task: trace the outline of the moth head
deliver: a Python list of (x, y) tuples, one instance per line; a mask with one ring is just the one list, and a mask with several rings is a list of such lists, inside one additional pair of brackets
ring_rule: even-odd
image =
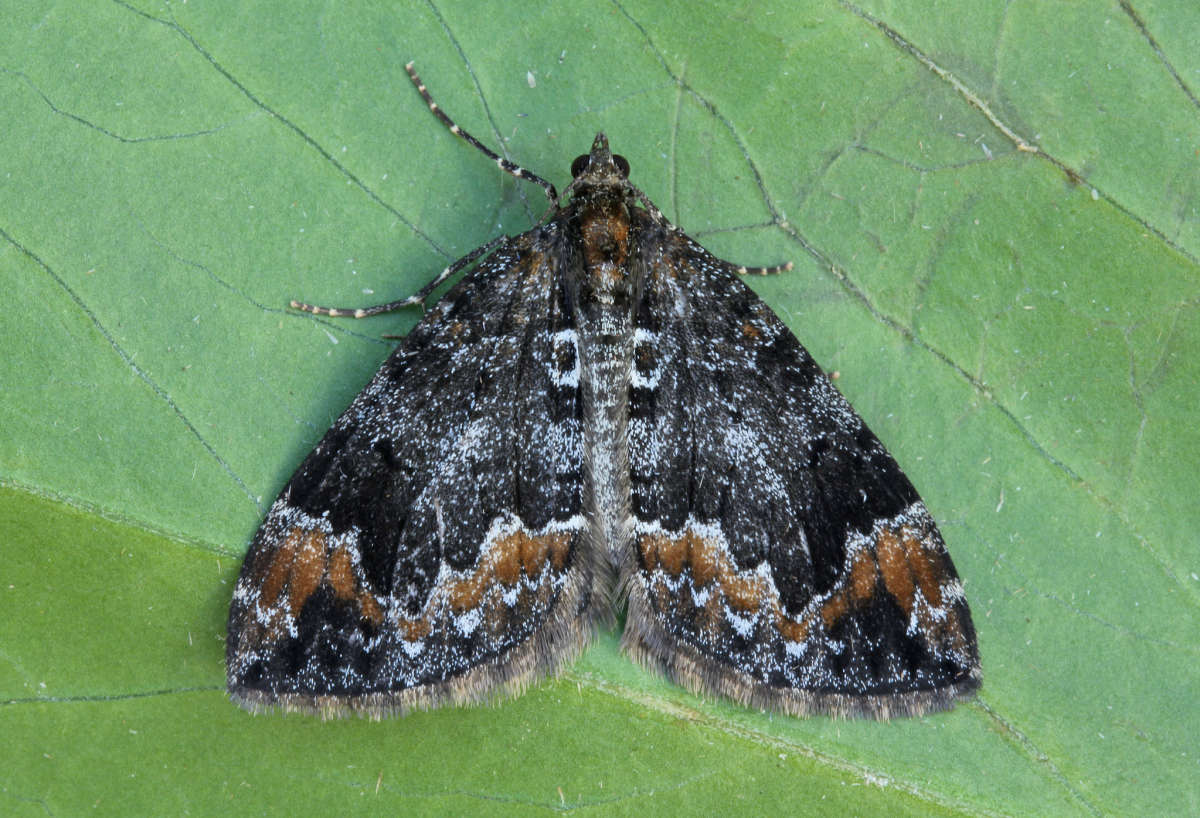
[(622, 156), (611, 153), (606, 135), (601, 131), (595, 137), (592, 148), (588, 154), (578, 156), (571, 164), (571, 173), (573, 180), (571, 187), (575, 188), (625, 184), (630, 172), (629, 162)]

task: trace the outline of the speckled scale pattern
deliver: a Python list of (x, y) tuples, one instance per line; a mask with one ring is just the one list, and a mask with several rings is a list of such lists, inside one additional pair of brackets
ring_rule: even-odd
[[(627, 607), (623, 648), (635, 659), (695, 691), (789, 713), (886, 718), (946, 709), (980, 685), (978, 646), (965, 595), (935, 522), (901, 469), (783, 323), (740, 279), (744, 269), (718, 259), (670, 223), (628, 179), (629, 166), (599, 133), (560, 200), (552, 185), (488, 152), (502, 168), (545, 187), (555, 206), (537, 228), (494, 243), (419, 323), (298, 469), (273, 505), (250, 547), (231, 604), (227, 648), (228, 686), (234, 700), (252, 710), (275, 706), (329, 716), (357, 713), (375, 717), (516, 692), (573, 658), (622, 601)], [(442, 115), (410, 68), (410, 75), (435, 114)]]

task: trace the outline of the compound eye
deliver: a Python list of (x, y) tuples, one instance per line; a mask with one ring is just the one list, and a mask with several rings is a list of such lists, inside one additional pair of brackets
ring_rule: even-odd
[(626, 158), (620, 155), (613, 155), (613, 160), (620, 174), (624, 178), (628, 178), (630, 171), (630, 166)]
[(572, 178), (577, 178), (581, 175), (588, 165), (589, 155), (580, 155), (573, 160), (570, 170)]

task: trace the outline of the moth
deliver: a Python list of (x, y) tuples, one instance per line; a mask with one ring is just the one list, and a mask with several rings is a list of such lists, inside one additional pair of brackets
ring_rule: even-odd
[(565, 191), (498, 156), (452, 122), (435, 103), (409, 63), (406, 70), (433, 114), (507, 172), (544, 188), (552, 206), (538, 225), (521, 235), (499, 237), (454, 263), (411, 299), (354, 311), (292, 303), (313, 313), (361, 317), (422, 302), (442, 281), (467, 270), (408, 335), (289, 480), (250, 545), (231, 603), (227, 644), (228, 691), (235, 702), (251, 710), (274, 707), (329, 716), (355, 713), (377, 717), (515, 693), (570, 661), (619, 607), (624, 609), (623, 651), (695, 692), (789, 713), (886, 718), (945, 709), (974, 692), (981, 680), (976, 637), (964, 591), (934, 520), (898, 465), (783, 323), (739, 278), (749, 270), (716, 258), (669, 221), (629, 179), (630, 167), (601, 134), (573, 164)]

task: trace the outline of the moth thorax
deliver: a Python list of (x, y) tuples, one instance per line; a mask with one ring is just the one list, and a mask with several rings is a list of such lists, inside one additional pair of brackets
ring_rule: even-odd
[(587, 202), (580, 212), (580, 228), (583, 256), (589, 289), (603, 301), (629, 294), (631, 290), (627, 275), (630, 246), (630, 227), (628, 206), (617, 197), (603, 197)]

